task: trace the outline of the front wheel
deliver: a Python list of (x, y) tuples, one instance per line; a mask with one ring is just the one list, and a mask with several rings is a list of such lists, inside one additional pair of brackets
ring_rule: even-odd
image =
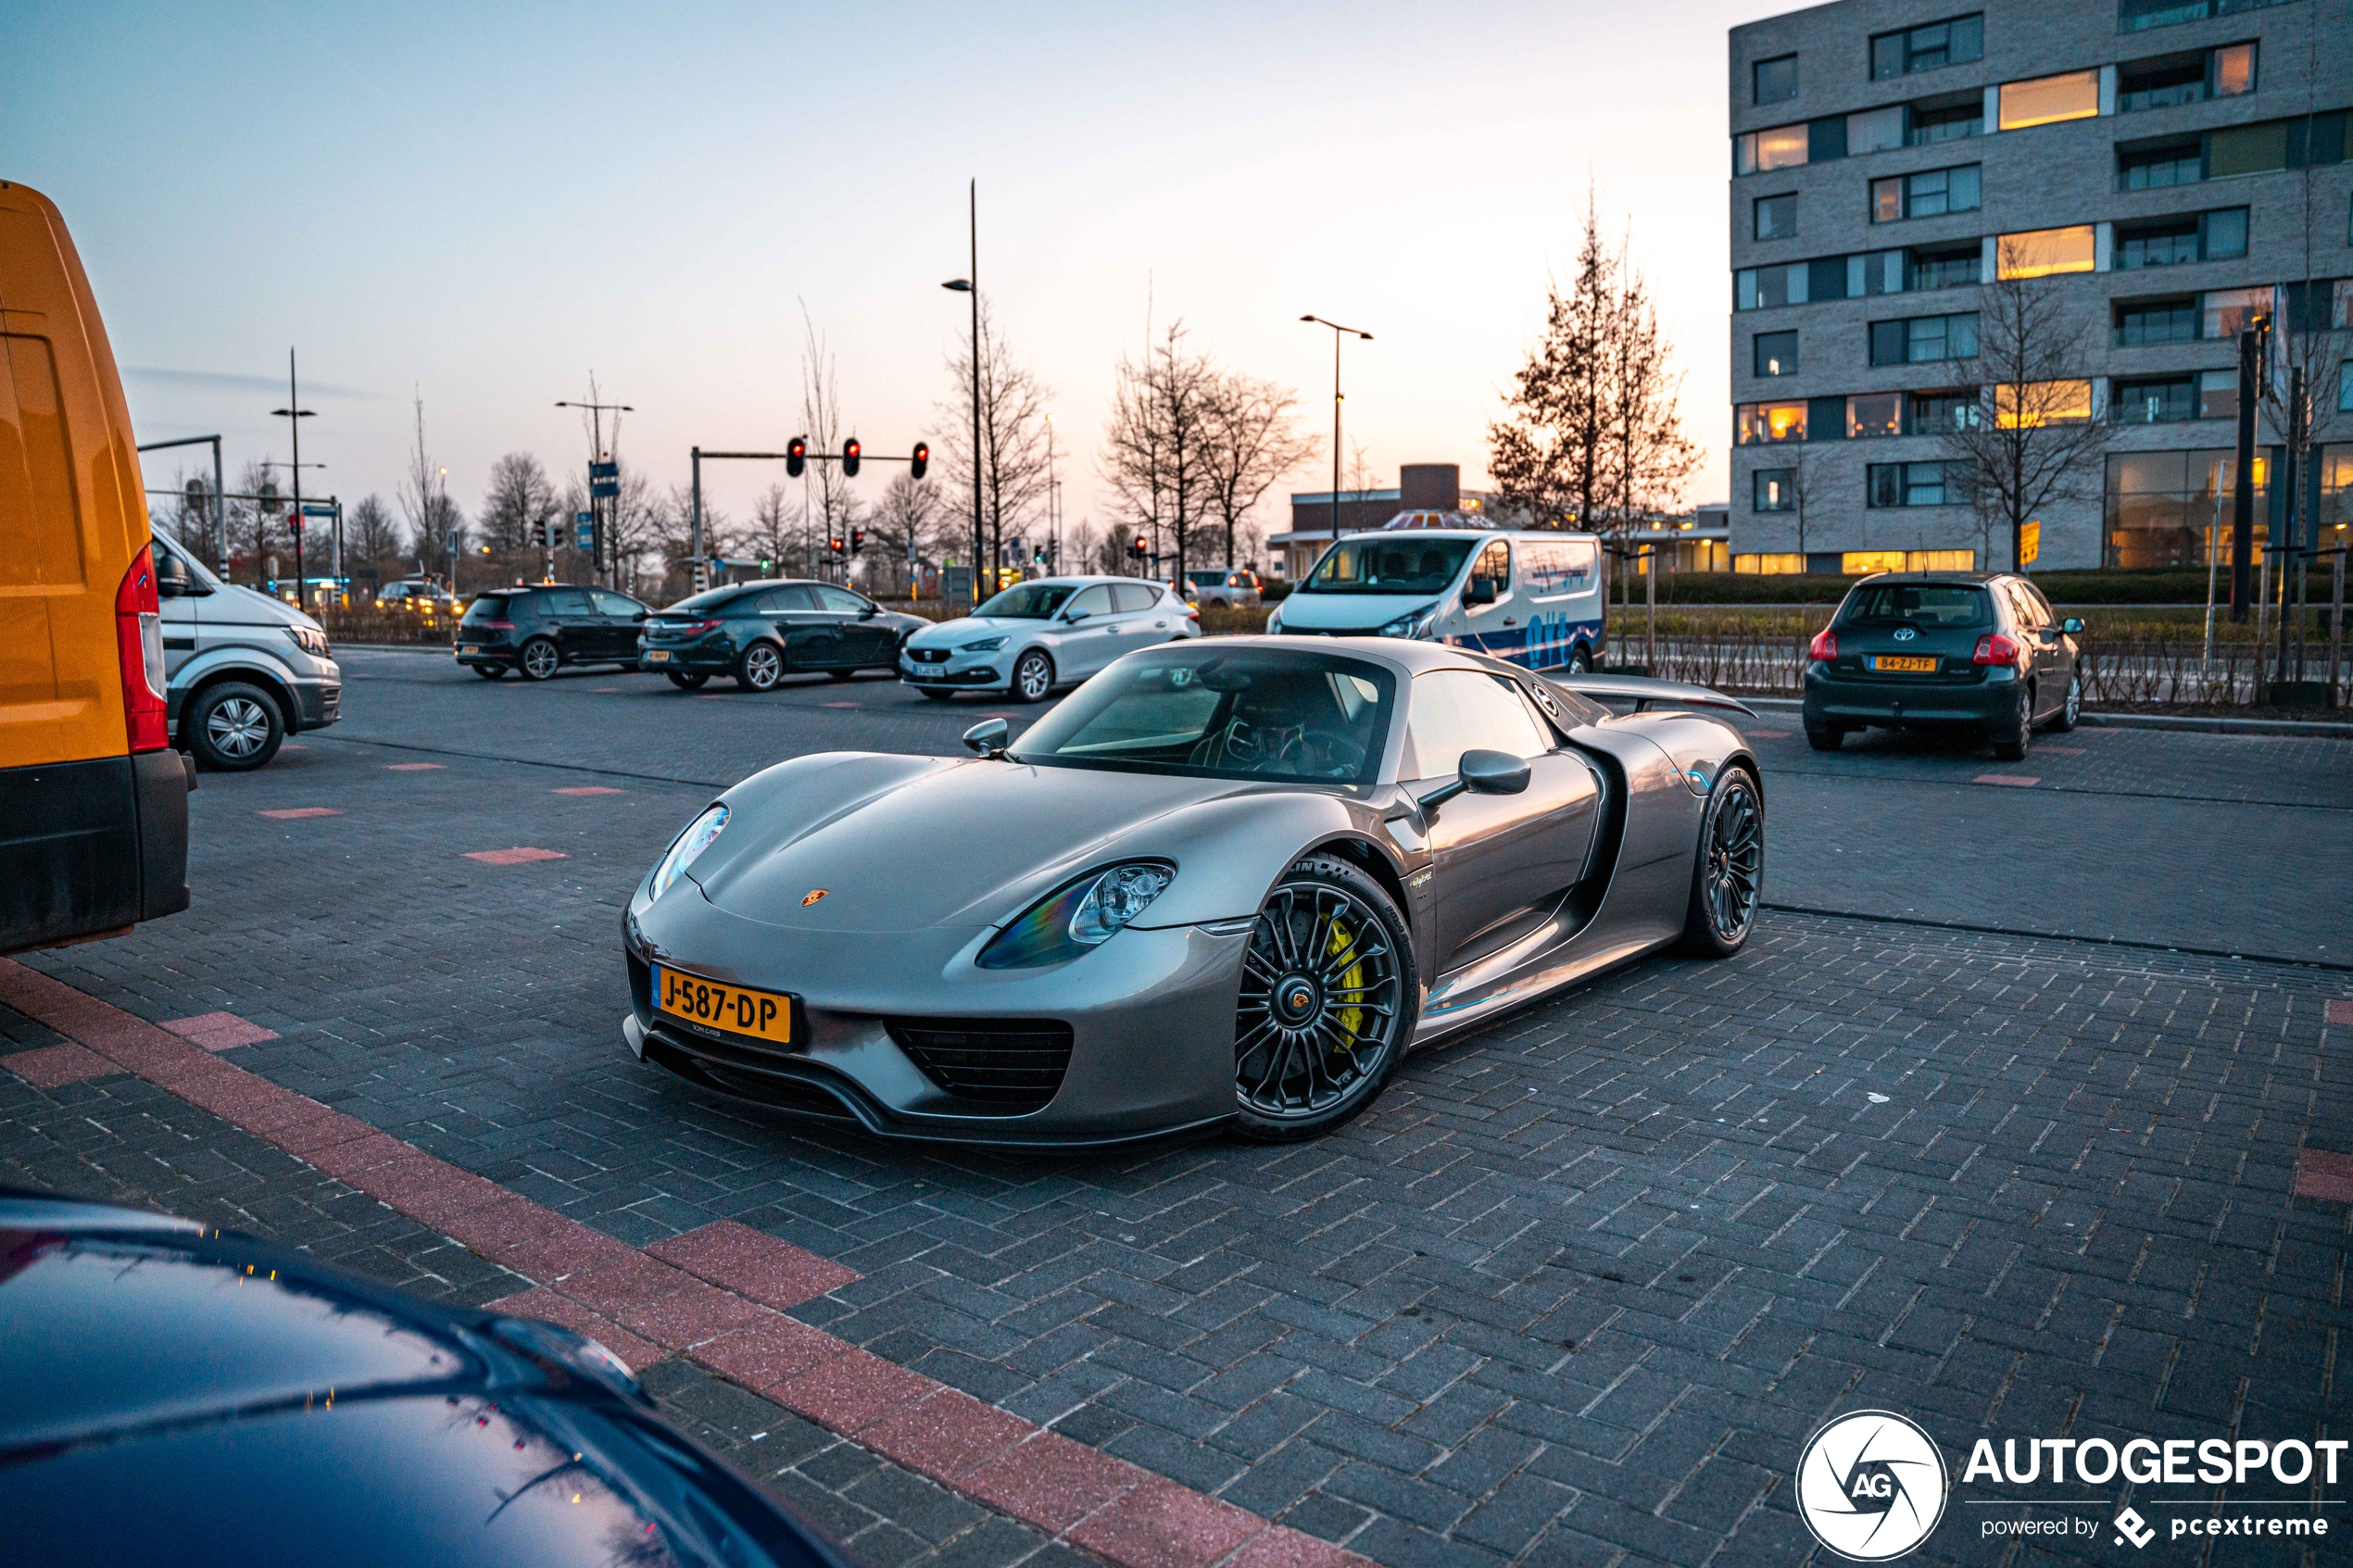
[(843, 670), (834, 670), (826, 671), (828, 681), (835, 683), (847, 683), (854, 680), (857, 672), (853, 668)]
[(1760, 899), (1764, 842), (1764, 823), (1760, 794), (1754, 775), (1737, 765), (1722, 771), (1712, 792), (1701, 823), (1684, 938), (1685, 950), (1708, 958), (1727, 958), (1740, 951), (1752, 933)]
[(272, 696), (254, 684), (231, 681), (206, 689), (182, 716), (182, 739), (200, 765), (219, 771), (250, 771), (266, 765), (276, 754), (284, 737), (284, 718)]
[(752, 644), (740, 657), (735, 679), (743, 689), (762, 693), (774, 689), (784, 674), (784, 661), (780, 650), (772, 643), (761, 641)]
[(689, 691), (698, 690), (707, 683), (710, 677), (707, 672), (698, 672), (673, 671), (665, 672), (668, 680), (677, 688)]
[(498, 664), (478, 664), (472, 667), (477, 675), (487, 680), (497, 680), (502, 678), (507, 672), (506, 666)]
[(1013, 693), (1020, 701), (1030, 704), (1043, 701), (1051, 694), (1054, 676), (1053, 665), (1049, 656), (1041, 650), (1032, 648), (1023, 653), (1014, 665), (1011, 683)]
[(1407, 923), (1381, 886), (1355, 865), (1329, 856), (1310, 855), (1292, 865), (1265, 902), (1243, 959), (1235, 1027), (1236, 1136), (1259, 1143), (1290, 1142), (1320, 1135), (1350, 1121), (1378, 1097), (1411, 1036), (1418, 1001), (1416, 972)]
[(560, 652), (553, 639), (539, 635), (527, 641), (520, 651), (518, 669), (526, 679), (536, 682), (550, 679), (561, 665)]
[(944, 703), (952, 701), (957, 694), (953, 690), (932, 687), (919, 687), (922, 696), (931, 701)]
[(1842, 746), (1848, 731), (1843, 726), (1834, 725), (1813, 726), (1807, 725), (1805, 732), (1809, 745), (1815, 751), (1837, 751)]

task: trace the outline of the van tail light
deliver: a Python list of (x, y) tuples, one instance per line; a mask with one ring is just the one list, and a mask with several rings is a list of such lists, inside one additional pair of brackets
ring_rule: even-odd
[(116, 604), (120, 671), (123, 693), (129, 750), (135, 753), (164, 749), (169, 746), (164, 650), (151, 546), (140, 550), (119, 586)]
[(1826, 662), (1833, 660), (1838, 657), (1837, 640), (1832, 630), (1827, 628), (1813, 637), (1809, 649), (1809, 659)]
[(1972, 656), (1972, 663), (1981, 666), (2017, 666), (2020, 661), (2020, 646), (2004, 634), (1993, 632), (1981, 636)]

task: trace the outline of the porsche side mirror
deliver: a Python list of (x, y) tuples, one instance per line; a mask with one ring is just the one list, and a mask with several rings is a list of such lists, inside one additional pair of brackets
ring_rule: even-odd
[(964, 733), (963, 742), (977, 758), (989, 759), (1002, 756), (1006, 752), (1010, 725), (1001, 718), (991, 718), (979, 722)]
[(1463, 597), (1466, 605), (1491, 605), (1497, 601), (1497, 589), (1493, 580), (1487, 578), (1473, 578), (1466, 583)]
[(1505, 752), (1474, 748), (1464, 753), (1458, 765), (1459, 776), (1470, 791), (1482, 794), (1513, 795), (1523, 793), (1530, 782), (1531, 771), (1529, 761)]
[(2061, 621), (2060, 631), (2065, 634), (2082, 634), (2086, 630), (2084, 620), (2070, 617)]

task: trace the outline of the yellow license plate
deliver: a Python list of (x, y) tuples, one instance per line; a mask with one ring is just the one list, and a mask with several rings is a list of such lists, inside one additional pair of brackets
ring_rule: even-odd
[(1938, 667), (1938, 659), (1932, 657), (1901, 656), (1870, 656), (1869, 667), (1876, 671), (1926, 673), (1934, 672)]
[(464, 645), (459, 647), (459, 652), (460, 656), (476, 655), (481, 651), (478, 645)]
[(657, 663), (669, 661), (671, 658), (670, 652), (663, 650), (649, 650), (645, 656), (648, 662)]
[(710, 1028), (748, 1035), (778, 1044), (790, 1043), (791, 1004), (788, 997), (709, 980), (658, 965), (651, 973), (654, 1002), (657, 1011)]

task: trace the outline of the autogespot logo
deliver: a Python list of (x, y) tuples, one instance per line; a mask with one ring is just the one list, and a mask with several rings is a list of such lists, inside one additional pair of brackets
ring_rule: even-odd
[(1919, 1545), (1935, 1528), (1946, 1503), (1948, 1477), (1941, 1453), (1926, 1431), (1907, 1418), (1883, 1411), (1862, 1411), (1836, 1417), (1813, 1434), (1801, 1455), (1794, 1485), (1801, 1517), (1822, 1545), (1842, 1557), (1859, 1562), (1882, 1562), (1902, 1556)]

